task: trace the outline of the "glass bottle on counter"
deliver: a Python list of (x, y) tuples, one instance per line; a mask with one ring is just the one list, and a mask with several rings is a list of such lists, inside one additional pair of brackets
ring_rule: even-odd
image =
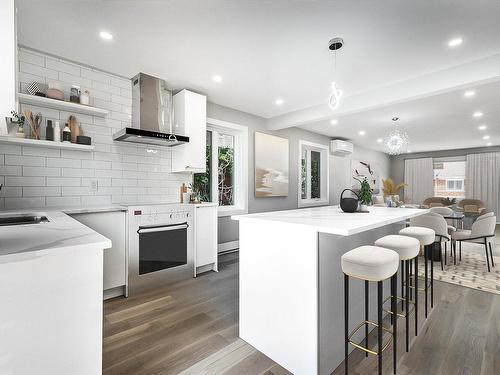
[(71, 131), (69, 127), (68, 123), (66, 123), (62, 133), (62, 142), (66, 142), (70, 143), (71, 141)]

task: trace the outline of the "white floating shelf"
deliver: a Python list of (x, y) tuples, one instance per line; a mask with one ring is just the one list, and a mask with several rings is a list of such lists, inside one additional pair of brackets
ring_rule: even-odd
[(109, 113), (109, 111), (104, 109), (84, 105), (45, 97), (41, 97), (22, 93), (18, 93), (18, 98), (20, 103), (39, 106), (64, 111), (96, 116), (103, 117), (107, 116)]
[[(40, 147), (51, 148), (68, 149), (84, 151), (90, 151), (94, 150), (94, 146), (90, 145), (86, 145), (64, 142), (59, 142), (43, 140), (39, 140), (23, 138), (19, 138), (6, 136), (0, 136), (0, 144), (14, 144), (28, 146)], [(1, 151), (1, 145), (0, 147), (0, 153)]]

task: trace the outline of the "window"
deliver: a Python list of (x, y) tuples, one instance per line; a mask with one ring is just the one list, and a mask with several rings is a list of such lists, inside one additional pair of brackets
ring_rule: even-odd
[(248, 132), (246, 127), (213, 119), (207, 119), (206, 152), (206, 173), (194, 173), (193, 187), (200, 192), (201, 202), (219, 202), (219, 216), (226, 216), (234, 214), (247, 212), (247, 156)]
[(328, 146), (303, 141), (299, 141), (300, 158), (299, 163), (299, 199), (298, 203), (299, 207), (328, 204), (329, 197), (328, 186)]
[(455, 158), (437, 159), (433, 159), (434, 179), (434, 195), (438, 197), (445, 197), (461, 199), (465, 198), (465, 174), (466, 162), (464, 157), (453, 157)]
[(447, 185), (447, 190), (452, 191), (463, 191), (464, 189), (464, 180), (458, 180), (448, 179), (447, 181), (446, 179)]

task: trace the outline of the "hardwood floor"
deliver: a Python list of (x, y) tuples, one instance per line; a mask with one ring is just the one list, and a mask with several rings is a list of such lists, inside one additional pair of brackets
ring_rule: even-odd
[[(103, 374), (181, 374), (185, 375), (214, 374), (249, 374), (282, 375), (290, 373), (238, 338), (238, 254), (229, 254), (221, 257), (219, 265), (220, 273), (211, 273), (131, 298), (116, 298), (105, 303), (103, 362)], [(412, 339), (410, 353), (404, 353), (404, 325), (402, 319), (398, 325), (399, 355), (398, 374), (428, 375), (433, 374), (453, 375), (462, 374), (479, 375), (500, 374), (500, 296), (445, 283), (435, 282), (435, 305), (426, 323), (421, 316), (419, 337)], [(376, 357), (365, 358), (363, 353), (355, 350), (350, 357), (350, 374), (362, 375), (375, 374), (377, 363)], [(384, 352), (385, 374), (392, 374), (390, 349)], [(345, 373), (341, 364), (333, 374), (338, 375)], [(419, 310), (423, 315), (423, 304)]]

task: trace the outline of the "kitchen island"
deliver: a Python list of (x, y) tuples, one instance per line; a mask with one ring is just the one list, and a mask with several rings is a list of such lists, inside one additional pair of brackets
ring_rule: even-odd
[[(343, 276), (340, 259), (345, 252), (362, 245), (373, 244), (376, 239), (388, 234), (394, 234), (404, 227), (406, 219), (424, 214), (427, 210), (400, 208), (370, 207), (370, 213), (343, 213), (338, 206), (321, 207), (235, 216), (231, 218), (239, 221), (240, 303), (240, 337), (279, 364), (296, 375), (331, 374), (344, 358)], [(350, 286), (350, 317), (351, 329), (364, 319), (364, 285), (362, 281), (353, 281)], [(370, 319), (376, 320), (376, 285), (372, 283), (370, 291)], [(385, 295), (389, 296), (389, 282), (384, 285)]]
[(111, 247), (111, 241), (60, 211), (39, 211), (32, 213), (8, 212), (0, 213), (0, 221), (5, 225), (0, 227), (0, 337), (0, 374), (6, 374), (97, 375), (102, 373), (103, 286), (103, 250)]

